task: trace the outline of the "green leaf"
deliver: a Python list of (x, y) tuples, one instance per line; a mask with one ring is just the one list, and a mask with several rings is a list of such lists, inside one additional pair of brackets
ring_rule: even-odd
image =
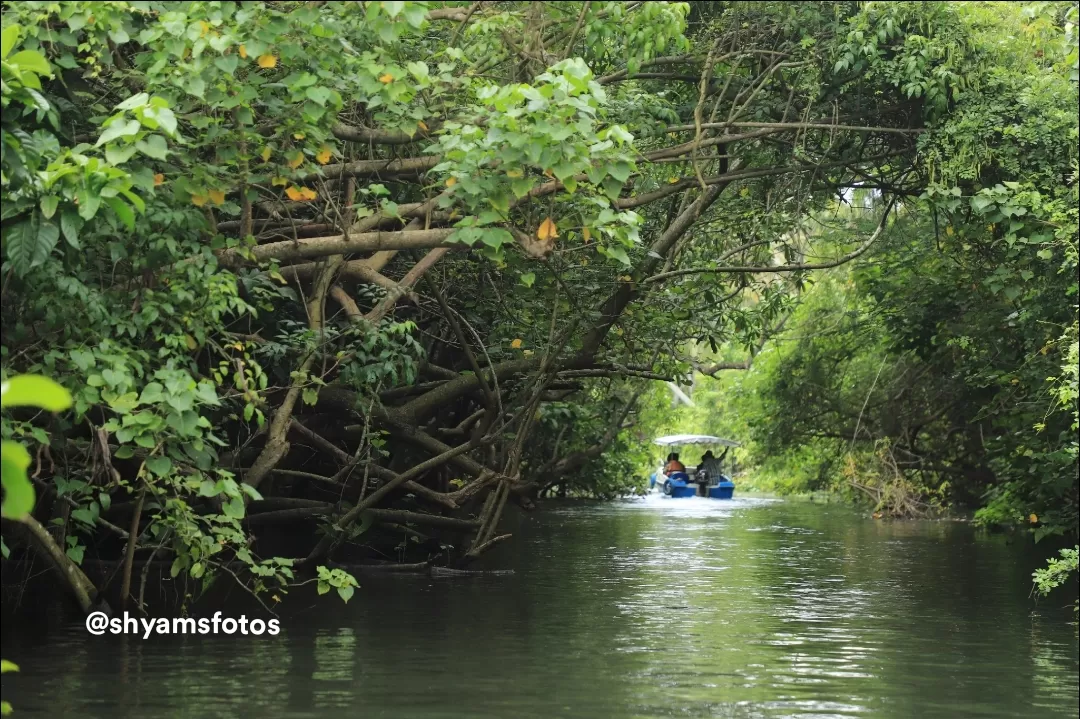
[(177, 128), (177, 123), (174, 112), (167, 107), (159, 107), (154, 109), (154, 116), (158, 122), (161, 129), (171, 136), (175, 135)]
[(34, 487), (25, 473), (31, 462), (30, 455), (22, 445), (16, 442), (4, 440), (0, 446), (0, 483), (3, 487), (4, 495), (0, 509), (0, 513), (5, 517), (16, 519), (23, 517), (33, 510), (35, 502)]
[(128, 204), (118, 198), (111, 197), (104, 200), (112, 209), (119, 219), (129, 231), (134, 230), (135, 222), (134, 212)]
[(35, 216), (13, 226), (4, 236), (4, 243), (7, 255), (16, 273), (23, 275), (29, 270), (44, 263), (49, 257), (59, 238), (59, 229), (51, 222), (39, 222)]
[(511, 182), (511, 188), (516, 198), (520, 199), (529, 193), (534, 186), (536, 181), (535, 177), (524, 177), (520, 178), (514, 179)]
[(2, 382), (0, 386), (0, 406), (7, 408), (21, 406), (27, 406), (36, 407), (54, 412), (63, 411), (71, 406), (72, 400), (70, 393), (64, 388), (53, 380), (37, 375), (19, 375)]
[(136, 143), (137, 149), (144, 154), (154, 159), (165, 160), (169, 152), (165, 138), (160, 135), (151, 135)]
[(134, 135), (140, 131), (141, 125), (137, 120), (131, 119), (129, 120), (117, 120), (112, 122), (104, 131), (99, 138), (95, 146), (99, 147), (113, 140), (123, 137)]
[(217, 67), (224, 73), (230, 75), (234, 73), (237, 67), (239, 60), (238, 54), (231, 54), (216, 58), (214, 62)]
[(172, 462), (168, 457), (160, 456), (156, 456), (147, 459), (145, 463), (146, 468), (155, 475), (159, 477), (164, 477), (172, 470)]
[(307, 88), (305, 94), (307, 98), (315, 102), (321, 106), (325, 106), (331, 95), (331, 89), (316, 86)]
[(222, 508), (225, 515), (231, 518), (238, 519), (242, 519), (245, 515), (245, 508), (243, 499), (240, 497), (234, 497), (234, 498), (225, 503)]
[(256, 488), (252, 486), (245, 483), (240, 483), (240, 489), (245, 493), (253, 500), (257, 501), (263, 499), (262, 495), (258, 492)]
[(620, 161), (620, 162), (609, 164), (606, 168), (607, 174), (617, 180), (621, 184), (625, 183), (632, 171), (632, 166), (629, 162)]
[(77, 544), (68, 548), (65, 553), (74, 563), (79, 564), (83, 561), (86, 547), (81, 544)]
[(349, 599), (353, 596), (354, 592), (354, 588), (350, 586), (345, 586), (341, 587), (337, 587), (337, 591), (342, 600), (347, 603)]
[(2, 34), (2, 39), (0, 39), (0, 59), (6, 60), (8, 56), (17, 44), (21, 33), (21, 26), (13, 24), (3, 29)]
[(39, 204), (41, 209), (42, 215), (47, 219), (51, 218), (55, 213), (59, 203), (59, 198), (54, 195), (47, 195), (42, 197)]
[[(0, 660), (0, 674), (19, 671), (19, 667), (14, 663), (8, 660)], [(4, 55), (7, 55), (7, 49), (4, 50)], [(8, 33), (5, 29), (5, 35)], [(11, 27), (17, 27), (16, 25)]]
[(9, 64), (17, 65), (23, 70), (28, 70), (39, 75), (52, 76), (51, 67), (45, 57), (38, 52), (31, 50), (25, 50), (17, 53), (8, 60)]
[(510, 244), (514, 242), (514, 238), (510, 232), (502, 228), (484, 228), (481, 235), (481, 239), (484, 244), (493, 248), (499, 248), (506, 244)]
[(164, 397), (164, 388), (162, 384), (158, 382), (150, 382), (144, 387), (142, 392), (139, 397), (139, 404), (150, 404), (160, 402)]
[(78, 213), (81, 218), (85, 220), (90, 220), (95, 216), (100, 206), (101, 198), (100, 194), (96, 191), (91, 191), (86, 188), (81, 188), (76, 192), (79, 208)]
[(523, 286), (528, 287), (532, 287), (535, 281), (535, 274), (531, 272), (529, 273), (525, 273), (520, 276), (520, 282)]
[(127, 162), (136, 151), (136, 147), (132, 145), (120, 145), (115, 143), (111, 143), (106, 146), (105, 155), (108, 162), (114, 165), (119, 165)]
[(65, 210), (61, 213), (60, 222), (61, 231), (68, 245), (77, 250), (82, 249), (78, 239), (78, 234), (84, 222), (76, 213)]
[(123, 111), (132, 109), (146, 105), (150, 99), (149, 93), (143, 92), (130, 97), (116, 106), (115, 109)]

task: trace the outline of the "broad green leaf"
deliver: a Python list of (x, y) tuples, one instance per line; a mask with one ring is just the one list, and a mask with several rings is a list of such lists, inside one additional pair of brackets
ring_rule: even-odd
[(72, 403), (71, 395), (66, 389), (51, 379), (36, 375), (18, 375), (0, 383), (0, 406), (7, 408), (21, 406), (37, 407), (48, 411), (59, 412), (69, 408)]
[(22, 29), (20, 25), (13, 24), (3, 29), (0, 41), (0, 59), (6, 60), (10, 53), (18, 43)]
[(4, 492), (3, 502), (0, 506), (0, 513), (5, 517), (17, 519), (26, 515), (34, 508), (35, 496), (33, 485), (25, 473), (32, 459), (24, 446), (16, 442), (5, 440), (0, 445), (0, 479)]
[(49, 219), (55, 214), (59, 203), (59, 198), (54, 195), (47, 195), (42, 197), (39, 204), (44, 218)]
[(49, 64), (43, 55), (38, 52), (31, 50), (24, 50), (13, 55), (6, 61), (13, 65), (17, 65), (23, 70), (28, 70), (39, 75), (51, 76), (52, 74)]
[(165, 138), (159, 135), (150, 135), (136, 143), (137, 149), (144, 154), (154, 159), (163, 160), (167, 158), (169, 152)]
[(149, 102), (150, 97), (148, 93), (143, 92), (135, 95), (122, 102), (115, 107), (116, 110), (128, 110), (145, 105)]
[(126, 137), (137, 134), (141, 128), (141, 124), (135, 119), (126, 120), (119, 119), (112, 122), (103, 132), (95, 145), (99, 147), (111, 141), (122, 137)]
[(78, 214), (66, 210), (61, 213), (60, 222), (61, 230), (66, 242), (75, 250), (82, 249), (79, 240), (79, 232), (84, 222)]
[(146, 468), (155, 475), (159, 477), (165, 476), (172, 470), (172, 462), (168, 457), (160, 456), (155, 456), (147, 459), (145, 463)]
[(119, 219), (129, 231), (134, 230), (135, 224), (135, 216), (133, 211), (129, 205), (118, 198), (112, 197), (106, 199), (106, 203), (110, 206)]
[(223, 513), (227, 516), (236, 519), (242, 519), (245, 515), (244, 500), (240, 497), (234, 497), (222, 505)]

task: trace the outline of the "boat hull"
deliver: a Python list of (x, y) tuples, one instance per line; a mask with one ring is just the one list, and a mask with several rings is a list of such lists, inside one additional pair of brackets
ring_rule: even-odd
[[(669, 497), (677, 499), (698, 496), (698, 484), (678, 476), (683, 473), (679, 473), (670, 477), (665, 477), (661, 474), (655, 474), (650, 477), (650, 487)], [(735, 485), (725, 475), (718, 484), (707, 486), (707, 498), (716, 499), (732, 499)]]

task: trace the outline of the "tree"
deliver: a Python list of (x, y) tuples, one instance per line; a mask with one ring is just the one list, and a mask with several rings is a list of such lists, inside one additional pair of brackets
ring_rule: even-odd
[[(421, 560), (467, 562), (507, 537), (496, 531), (507, 501), (528, 505), (554, 472), (573, 474), (602, 458), (607, 442), (624, 443), (641, 381), (685, 376), (705, 345), (755, 348), (789, 311), (807, 272), (857, 259), (889, 233), (894, 197), (916, 198), (931, 178), (918, 153), (983, 69), (964, 12), (950, 5), (827, 3), (528, 3), (296, 2), (243, 4), (26, 2), (4, 15), (4, 371), (46, 372), (74, 390), (74, 414), (45, 429), (19, 417), (5, 420), (5, 432), (33, 437), (57, 466), (38, 476), (76, 560), (87, 543), (115, 543), (117, 520), (128, 520), (135, 550), (173, 557), (173, 571), (201, 581), (238, 560), (252, 589), (291, 583), (294, 560), (305, 567), (329, 556), (379, 554), (403, 523), (411, 540), (396, 552)], [(816, 217), (854, 186), (889, 196), (868, 228), (853, 220), (825, 238), (811, 230)], [(325, 517), (321, 535), (287, 540), (273, 527)], [(586, 396), (594, 407), (580, 412), (563, 402)]]

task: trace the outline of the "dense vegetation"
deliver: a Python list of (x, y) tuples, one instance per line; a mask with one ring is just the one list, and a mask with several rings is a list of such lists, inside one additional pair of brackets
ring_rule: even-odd
[(73, 410), (50, 417), (15, 411), (3, 416), (3, 438), (26, 444), (38, 506), (4, 523), (5, 553), (41, 551), (63, 569), (86, 608), (100, 590), (77, 567), (92, 558), (121, 559), (120, 602), (136, 593), (135, 560), (163, 559), (199, 587), (224, 571), (256, 592), (290, 585), (308, 571), (348, 599), (354, 582), (333, 560), (466, 564), (509, 536), (497, 531), (504, 509), (555, 489), (607, 497), (633, 489), (642, 474), (642, 435), (668, 416), (648, 383), (751, 367), (727, 382), (722, 409), (742, 422), (761, 468), (797, 468), (805, 487), (832, 486), (841, 478), (896, 509), (965, 501), (988, 522), (1032, 522), (1053, 531), (1076, 534), (1077, 51), (1074, 4), (814, 3), (23, 2), (6, 5), (3, 20), (3, 373), (51, 376), (72, 392)]

